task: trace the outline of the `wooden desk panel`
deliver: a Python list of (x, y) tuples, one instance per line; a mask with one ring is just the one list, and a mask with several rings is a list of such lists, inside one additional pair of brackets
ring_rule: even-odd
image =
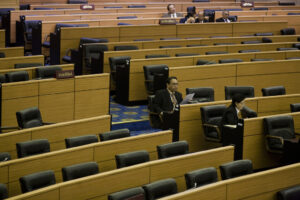
[(16, 57), (2, 58), (0, 60), (0, 70), (9, 69), (14, 69), (14, 65), (16, 64), (25, 63), (41, 63), (42, 67), (44, 64), (44, 56), (24, 56), (20, 57)]

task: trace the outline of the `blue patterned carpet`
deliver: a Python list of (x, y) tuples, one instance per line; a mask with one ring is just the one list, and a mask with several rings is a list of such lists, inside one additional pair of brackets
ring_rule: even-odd
[(121, 128), (126, 128), (130, 129), (131, 135), (137, 135), (147, 133), (151, 133), (156, 132), (161, 130), (159, 129), (153, 129), (150, 125), (148, 113), (147, 105), (133, 106), (124, 106), (117, 103), (111, 97), (110, 102), (110, 113), (112, 116), (112, 130), (123, 129)]

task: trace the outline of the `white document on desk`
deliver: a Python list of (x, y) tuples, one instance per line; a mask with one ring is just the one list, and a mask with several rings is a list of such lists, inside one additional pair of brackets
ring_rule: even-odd
[(188, 104), (188, 102), (192, 100), (195, 94), (196, 93), (192, 93), (187, 95), (186, 96), (180, 104), (183, 105), (184, 104)]

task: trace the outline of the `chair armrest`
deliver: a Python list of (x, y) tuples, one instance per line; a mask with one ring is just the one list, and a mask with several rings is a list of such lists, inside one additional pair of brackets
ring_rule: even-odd
[(21, 128), (17, 127), (0, 127), (0, 133), (2, 133), (4, 131), (14, 130), (18, 130)]
[(44, 42), (47, 41), (48, 38), (50, 38), (50, 35), (49, 34), (45, 36), (44, 41)]
[(221, 141), (222, 139), (221, 131), (219, 127), (219, 126), (211, 124), (203, 124), (204, 128), (205, 127), (215, 128), (218, 134), (218, 139), (215, 141)]
[(71, 56), (71, 51), (74, 49), (67, 49), (66, 52), (65, 56)]
[(266, 138), (269, 139), (267, 138), (279, 140), (281, 143), (281, 145), (284, 145), (284, 139), (282, 137), (276, 136), (267, 135)]

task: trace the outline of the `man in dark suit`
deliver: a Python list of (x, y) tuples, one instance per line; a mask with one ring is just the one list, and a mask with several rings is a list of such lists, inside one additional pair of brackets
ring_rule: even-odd
[(177, 114), (178, 114), (179, 109), (179, 105), (182, 101), (182, 94), (177, 91), (178, 89), (178, 82), (176, 77), (169, 77), (166, 82), (167, 86), (167, 88), (166, 89), (158, 90), (155, 95), (153, 106), (155, 113), (159, 113), (160, 117), (162, 120), (162, 129), (166, 129), (173, 128), (172, 125), (172, 118)]
[(163, 14), (163, 16), (161, 17), (166, 18), (174, 18), (180, 17), (184, 16), (180, 13), (176, 13), (175, 5), (173, 4), (169, 4), (167, 7), (168, 13)]
[(223, 22), (228, 23), (232, 22), (229, 18), (229, 11), (223, 11), (222, 13), (222, 17), (217, 19), (216, 18), (216, 22)]
[(205, 18), (204, 13), (203, 11), (199, 11), (198, 16), (198, 18), (196, 18), (195, 23), (205, 23), (210, 22)]

